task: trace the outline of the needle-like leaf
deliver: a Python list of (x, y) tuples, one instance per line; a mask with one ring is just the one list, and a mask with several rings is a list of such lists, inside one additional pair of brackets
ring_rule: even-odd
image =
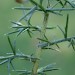
[(64, 36), (65, 34), (65, 33), (63, 29), (58, 25), (57, 25), (59, 29), (60, 29), (63, 34)]
[(1, 63), (0, 61), (0, 65), (4, 64), (4, 63), (8, 62), (8, 59), (3, 60)]
[(71, 38), (70, 42), (69, 40), (70, 43), (68, 47), (72, 46), (72, 47), (75, 52), (75, 43), (73, 38)]
[(60, 2), (59, 3), (63, 6), (64, 6), (61, 0), (55, 0)]
[(17, 37), (26, 29), (24, 28), (19, 28), (19, 33), (18, 31)]
[(59, 70), (56, 68), (54, 68), (55, 62), (54, 64), (50, 64), (46, 66), (40, 68), (39, 67), (38, 72), (42, 73), (40, 72), (45, 72), (55, 70)]
[(36, 39), (40, 40), (44, 42), (50, 42), (46, 39), (47, 40), (44, 39), (38, 38)]
[(9, 57), (8, 62), (8, 66), (7, 64), (8, 71), (8, 75), (12, 75), (10, 73), (10, 63), (11, 59)]
[(9, 36), (7, 36), (8, 41), (11, 48), (14, 55), (16, 54), (15, 45), (13, 46), (12, 44)]
[(45, 10), (49, 12), (54, 11), (70, 11), (75, 10), (75, 8), (48, 8)]
[(71, 1), (70, 0), (66, 0), (67, 3), (70, 4), (72, 8), (75, 8), (75, 4)]
[(32, 33), (29, 29), (27, 31), (29, 36), (32, 38), (31, 32)]
[(35, 6), (32, 8), (31, 9), (29, 12), (19, 19), (19, 23), (21, 21), (27, 16), (32, 13), (36, 10), (36, 6)]
[(66, 24), (65, 29), (65, 36), (63, 37), (67, 38), (68, 28), (68, 24), (69, 18), (69, 14), (67, 14)]

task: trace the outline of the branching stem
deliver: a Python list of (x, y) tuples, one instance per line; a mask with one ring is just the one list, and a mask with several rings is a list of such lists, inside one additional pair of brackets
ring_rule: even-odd
[[(44, 13), (44, 16), (43, 25), (41, 29), (40, 38), (45, 39), (46, 39), (45, 36), (47, 26), (48, 18), (49, 14), (47, 13), (48, 12)], [(37, 71), (39, 66), (39, 60), (36, 60), (34, 64), (34, 66), (32, 70), (32, 75), (37, 75)], [(36, 52), (36, 57), (39, 58), (41, 57), (42, 49), (43, 48), (38, 48), (38, 50)], [(41, 42), (42, 42), (42, 41), (41, 40)]]

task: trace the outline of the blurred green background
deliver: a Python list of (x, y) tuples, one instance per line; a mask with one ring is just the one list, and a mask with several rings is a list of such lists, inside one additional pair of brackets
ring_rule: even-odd
[[(40, 63), (40, 67), (45, 66), (48, 64), (52, 63), (56, 63), (56, 65), (55, 67), (57, 67), (61, 69), (57, 71), (54, 71), (48, 72), (48, 75), (75, 75), (75, 52), (70, 45), (69, 49), (67, 46), (70, 44), (67, 42), (63, 42), (65, 43), (60, 43), (59, 45), (60, 47), (60, 51), (62, 52), (59, 52), (51, 50), (47, 50), (43, 51), (42, 56)], [(21, 6), (21, 5), (14, 2), (14, 0), (0, 0), (0, 56), (7, 55), (5, 54), (11, 52), (11, 49), (7, 40), (7, 38), (4, 34), (8, 33), (9, 32), (13, 30), (10, 28), (12, 24), (11, 25), (11, 21), (16, 21), (22, 16), (22, 12), (18, 10), (12, 10), (13, 7)], [(35, 36), (39, 36), (38, 32), (34, 32), (33, 37), (34, 38), (30, 38), (26, 32), (22, 33), (17, 39), (17, 52), (19, 53), (21, 52), (26, 54), (30, 54), (35, 53), (36, 47), (38, 43)], [(64, 28), (66, 21), (66, 13), (68, 12), (63, 12), (64, 16), (58, 16), (51, 13), (50, 16), (48, 24), (48, 26), (56, 26), (58, 25), (62, 27), (63, 28)], [(31, 70), (32, 66), (32, 63), (30, 62), (24, 61), (26, 60), (20, 61), (19, 59), (15, 59), (13, 62), (14, 65), (17, 70), (24, 69)], [(70, 13), (69, 25), (68, 36), (71, 37), (69, 36), (74, 36), (75, 34), (75, 11), (68, 11), (69, 15)], [(53, 40), (56, 39), (54, 40), (61, 38), (63, 38), (63, 36), (61, 32), (57, 27), (56, 29), (52, 30), (48, 30), (46, 35), (47, 35), (49, 40)], [(38, 12), (34, 14), (31, 21), (33, 25), (40, 25), (42, 24), (43, 14), (39, 12)], [(8, 63), (1, 65), (0, 66), (0, 75), (8, 75), (7, 64)], [(12, 72), (11, 70), (11, 75), (18, 75), (18, 73), (16, 72)], [(15, 35), (11, 35), (11, 36), (12, 41), (15, 37)], [(57, 47), (55, 46), (51, 46), (55, 48)], [(19, 48), (19, 52), (18, 50)]]

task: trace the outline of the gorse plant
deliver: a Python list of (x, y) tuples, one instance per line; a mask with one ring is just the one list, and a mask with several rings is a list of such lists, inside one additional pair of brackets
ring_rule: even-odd
[[(18, 10), (23, 11), (23, 16), (17, 21), (16, 22), (14, 21), (10, 22), (13, 24), (12, 27), (15, 30), (6, 34), (8, 41), (12, 51), (12, 53), (7, 53), (10, 55), (6, 56), (0, 56), (0, 61), (1, 59), (0, 65), (1, 65), (8, 62), (8, 73), (9, 75), (11, 74), (10, 69), (10, 65), (12, 66), (13, 70), (13, 71), (20, 72), (22, 72), (19, 74), (28, 75), (46, 75), (46, 72), (56, 70), (60, 69), (59, 68), (55, 68), (54, 65), (56, 64), (49, 64), (46, 66), (39, 68), (39, 64), (41, 59), (42, 51), (49, 49), (52, 50), (60, 51), (59, 48), (60, 48), (58, 44), (59, 43), (61, 43), (67, 41), (71, 44), (68, 46), (73, 46), (71, 47), (75, 50), (74, 44), (75, 45), (74, 39), (75, 41), (75, 36), (69, 37), (68, 36), (68, 29), (69, 25), (68, 27), (69, 23), (68, 25), (69, 19), (69, 13), (67, 12), (66, 15), (66, 23), (64, 29), (62, 29), (58, 24), (57, 26), (60, 30), (61, 31), (63, 36), (65, 37), (57, 40), (54, 40), (56, 39), (49, 41), (50, 39), (49, 40), (47, 36), (46, 35), (46, 31), (49, 30), (53, 30), (57, 28), (55, 27), (51, 27), (51, 26), (49, 27), (48, 23), (50, 15), (50, 13), (54, 14), (58, 16), (62, 16), (65, 14), (62, 14), (62, 10), (64, 13), (64, 11), (70, 11), (75, 10), (75, 6), (74, 1), (66, 0), (16, 0), (16, 2), (17, 2), (23, 5), (24, 6), (18, 7), (16, 7), (12, 8)], [(32, 37), (33, 39), (33, 34), (32, 34), (33, 32), (36, 33), (35, 31), (37, 31), (39, 34), (37, 38), (36, 38), (39, 42), (37, 47), (35, 53), (31, 55), (21, 54), (23, 53), (17, 53), (16, 46), (16, 41), (15, 39), (13, 44), (10, 39), (10, 35), (13, 35), (15, 32), (17, 35), (17, 39), (19, 35), (20, 36), (22, 32), (27, 32), (31, 39)], [(24, 60), (34, 63), (33, 64), (33, 66), (31, 71), (25, 70), (16, 70), (12, 62), (14, 58), (23, 58), (19, 60), (25, 59)], [(43, 15), (43, 20), (42, 25), (37, 25), (39, 26), (33, 25), (31, 22), (32, 17), (33, 19), (33, 15), (35, 12), (39, 12), (38, 11), (42, 13)], [(55, 49), (50, 46), (55, 45), (56, 45), (58, 49)], [(25, 24), (21, 22), (24, 20), (25, 22)], [(44, 4), (44, 1), (46, 1), (46, 4)], [(27, 4), (31, 4), (29, 5), (27, 5)], [(68, 8), (67, 6), (68, 3)], [(25, 3), (26, 5), (25, 7)], [(34, 20), (33, 21), (34, 23)]]

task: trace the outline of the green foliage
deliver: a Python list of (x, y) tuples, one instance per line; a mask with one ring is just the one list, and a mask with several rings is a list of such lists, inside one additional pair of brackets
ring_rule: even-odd
[[(0, 65), (2, 65), (6, 63), (8, 63), (7, 66), (8, 64), (7, 68), (8, 66), (8, 73), (9, 75), (11, 74), (11, 70), (10, 66), (12, 66), (13, 71), (19, 72), (20, 75), (30, 75), (28, 74), (34, 75), (38, 75), (38, 74), (42, 75), (46, 75), (46, 72), (56, 70), (57, 70), (59, 69), (53, 66), (56, 64), (50, 64), (46, 66), (44, 66), (40, 68), (39, 67), (39, 63), (41, 59), (41, 55), (42, 51), (49, 49), (52, 50), (60, 51), (61, 50), (57, 50), (61, 47), (57, 44), (60, 43), (67, 41), (70, 42), (69, 46), (72, 45), (72, 47), (75, 51), (75, 46), (74, 48), (75, 42), (75, 36), (68, 37), (68, 31), (69, 23), (69, 19), (70, 17), (68, 12), (66, 15), (66, 23), (64, 29), (62, 29), (58, 24), (57, 27), (48, 27), (48, 20), (50, 16), (49, 14), (51, 13), (56, 15), (58, 16), (62, 16), (65, 14), (62, 14), (62, 10), (63, 12), (66, 11), (70, 11), (75, 10), (75, 6), (73, 2), (68, 0), (55, 0), (55, 1), (53, 0), (54, 4), (55, 3), (52, 7), (51, 5), (51, 2), (53, 1), (47, 0), (47, 4), (44, 6), (43, 4), (44, 0), (39, 0), (39, 2), (34, 0), (28, 0), (28, 1), (23, 4), (31, 3), (31, 6), (27, 6), (29, 7), (23, 5), (22, 7), (16, 7), (12, 8), (18, 10), (23, 11), (23, 15), (18, 21), (14, 21), (10, 22), (14, 25), (12, 25), (12, 28), (15, 30), (6, 34), (8, 41), (9, 44), (11, 48), (12, 52), (13, 53), (8, 53), (8, 56), (0, 56), (0, 61), (1, 59)], [(36, 50), (34, 54), (30, 55), (28, 55), (21, 53), (17, 53), (16, 44), (16, 40), (15, 40), (12, 42), (11, 43), (10, 35), (14, 35), (14, 32), (17, 36), (15, 37), (18, 38), (23, 32), (27, 32), (31, 39), (32, 37), (33, 39), (33, 33), (37, 33), (34, 31), (38, 31), (36, 32), (40, 33), (39, 37), (37, 37), (38, 42), (39, 40), (38, 46), (38, 50)], [(31, 71), (27, 70), (16, 70), (13, 63), (11, 62), (16, 58), (20, 58), (21, 60), (25, 60), (30, 62), (33, 63), (33, 66)], [(46, 35), (46, 31), (49, 30), (53, 30), (57, 28), (58, 27), (63, 34), (62, 34), (64, 37), (60, 39), (56, 40), (55, 39), (50, 41), (49, 40), (47, 36)], [(38, 12), (38, 11), (43, 14), (43, 19), (44, 17), (42, 24), (43, 25), (38, 26), (34, 25), (31, 23), (31, 19), (33, 18), (34, 13)], [(58, 49), (51, 48), (52, 45), (56, 45)], [(26, 25), (25, 25), (22, 23), (23, 19), (26, 23)], [(72, 7), (67, 7), (66, 8), (67, 4), (70, 4), (68, 5)], [(58, 5), (60, 5), (60, 8), (57, 8)]]

